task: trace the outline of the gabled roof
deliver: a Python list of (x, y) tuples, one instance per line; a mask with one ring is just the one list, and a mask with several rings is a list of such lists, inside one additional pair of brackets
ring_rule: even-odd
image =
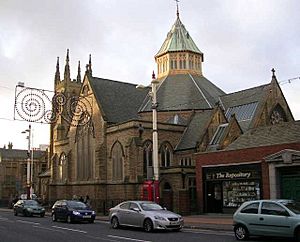
[(137, 118), (138, 110), (142, 102), (147, 94), (149, 90), (147, 89), (137, 89), (135, 84), (121, 82), (105, 79), (94, 77), (89, 77), (90, 84), (92, 88), (97, 100), (99, 105), (103, 111), (104, 119), (110, 123), (117, 123), (127, 121), (131, 119)]
[[(9, 159), (20, 160), (27, 159), (28, 157), (27, 153), (29, 152), (26, 150), (14, 149), (10, 149), (0, 148), (0, 155), (1, 159)], [(44, 156), (45, 156), (46, 152), (47, 151), (35, 150), (33, 152), (33, 158), (35, 159), (39, 159)]]
[(259, 127), (254, 129), (250, 129), (242, 135), (226, 148), (226, 150), (233, 150), (247, 148), (262, 146), (266, 146), (278, 144), (293, 143), (300, 143), (300, 121), (293, 121), (291, 122), (283, 122), (275, 125)]
[[(235, 110), (239, 110), (238, 106), (249, 106), (249, 111), (253, 112), (253, 114), (250, 119), (242, 120), (238, 120), (241, 127), (243, 131), (245, 131), (249, 128), (251, 128), (251, 122), (253, 118), (263, 104), (262, 100), (263, 101), (266, 95), (269, 91), (271, 87), (271, 83), (247, 89), (236, 92), (227, 94), (220, 96), (221, 103), (225, 110), (225, 114), (230, 109), (235, 108)], [(239, 109), (243, 111), (243, 108)], [(238, 117), (238, 115), (235, 116)], [(226, 117), (229, 118), (231, 117)]]
[(192, 39), (185, 27), (182, 23), (178, 14), (177, 18), (170, 31), (168, 32), (167, 37), (164, 42), (157, 54), (154, 56), (156, 57), (160, 56), (168, 52), (185, 51), (190, 51), (195, 53), (202, 54), (202, 53), (198, 48)]
[(175, 149), (177, 151), (197, 148), (198, 141), (202, 141), (201, 140), (206, 130), (208, 123), (211, 119), (213, 110), (206, 110), (202, 112), (196, 112), (192, 117), (189, 124), (184, 132), (182, 137)]
[[(216, 86), (203, 76), (194, 75), (188, 74), (179, 74), (177, 75), (170, 75), (161, 80), (157, 92), (158, 111), (163, 110), (180, 110), (203, 109), (212, 109), (217, 101), (219, 96), (225, 94), (221, 89)], [(141, 107), (140, 111), (151, 111), (151, 102), (148, 98)]]

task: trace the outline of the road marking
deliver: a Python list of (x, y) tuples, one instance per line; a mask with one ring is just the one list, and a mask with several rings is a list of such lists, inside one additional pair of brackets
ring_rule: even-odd
[(85, 233), (85, 234), (88, 232), (85, 231), (73, 229), (63, 227), (55, 226), (51, 226), (54, 228), (63, 229), (61, 230), (66, 230), (74, 232)]
[(7, 221), (8, 219), (9, 218), (0, 217), (0, 220), (4, 220)]
[(16, 220), (16, 222), (25, 223), (27, 224), (40, 225), (40, 223), (33, 222), (21, 220)]
[(110, 235), (107, 236), (110, 237), (120, 239), (133, 241), (146, 242), (152, 242), (150, 241), (143, 240), (131, 238), (118, 236)]
[(201, 234), (218, 235), (232, 236), (234, 235), (233, 232), (227, 231), (217, 231), (211, 230), (199, 229), (195, 230), (197, 229), (185, 229), (181, 232), (190, 233)]
[(36, 226), (34, 225), (33, 227), (42, 229), (46, 230), (55, 231), (55, 232), (66, 233), (64, 231), (56, 229), (52, 229), (47, 227), (40, 226)]

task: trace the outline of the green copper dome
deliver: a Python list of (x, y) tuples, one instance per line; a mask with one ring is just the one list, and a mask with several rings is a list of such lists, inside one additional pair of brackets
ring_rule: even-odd
[(180, 20), (179, 15), (178, 13), (176, 21), (169, 32), (168, 31), (167, 37), (164, 42), (158, 53), (154, 57), (158, 57), (168, 52), (185, 51), (189, 51), (203, 55), (201, 54), (203, 54), (198, 48), (192, 39), (185, 27)]

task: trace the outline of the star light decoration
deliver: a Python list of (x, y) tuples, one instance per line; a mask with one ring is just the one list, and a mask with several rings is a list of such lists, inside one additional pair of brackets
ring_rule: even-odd
[(58, 120), (59, 116), (73, 126), (78, 126), (87, 124), (91, 119), (92, 113), (92, 102), (91, 97), (87, 96), (79, 96), (73, 95), (67, 96), (63, 93), (54, 93), (56, 92), (41, 89), (26, 87), (21, 85), (17, 85), (15, 89), (14, 119), (23, 121), (41, 123), (49, 124), (54, 123)]

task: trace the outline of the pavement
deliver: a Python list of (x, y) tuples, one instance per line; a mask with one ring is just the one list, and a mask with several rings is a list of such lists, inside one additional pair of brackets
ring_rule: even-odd
[[(232, 215), (228, 214), (203, 214), (199, 215), (196, 215), (184, 216), (184, 228), (189, 229), (203, 229), (207, 230), (226, 231), (232, 231), (233, 229), (232, 225), (233, 223)], [(108, 216), (106, 216), (97, 215), (96, 220), (108, 222)], [(12, 209), (2, 208), (0, 208), (0, 211), (12, 211)], [(46, 216), (51, 216), (50, 212), (46, 212)]]

